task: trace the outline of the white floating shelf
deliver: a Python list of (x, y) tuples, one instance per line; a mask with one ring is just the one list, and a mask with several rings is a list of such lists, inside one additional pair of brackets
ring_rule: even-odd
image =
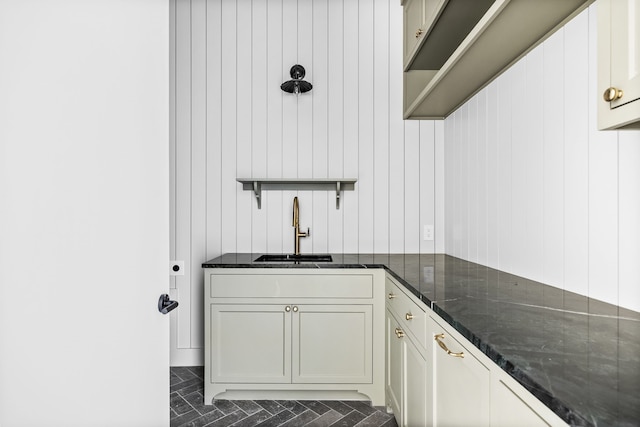
[(262, 190), (303, 190), (312, 191), (317, 190), (332, 191), (336, 191), (336, 209), (339, 209), (341, 193), (343, 191), (350, 191), (354, 190), (354, 185), (357, 179), (278, 179), (256, 178), (237, 178), (238, 182), (242, 183), (244, 190), (249, 190), (254, 192), (257, 202), (258, 209), (261, 209), (261, 194)]

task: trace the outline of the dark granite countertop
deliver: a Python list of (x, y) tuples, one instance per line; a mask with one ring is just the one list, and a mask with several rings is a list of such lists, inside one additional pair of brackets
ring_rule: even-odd
[(226, 254), (202, 264), (207, 268), (384, 268), (410, 291), (569, 424), (591, 426), (640, 426), (640, 313), (609, 304), (570, 292), (446, 255), (386, 254), (332, 254), (334, 262), (326, 263), (258, 263), (253, 261), (260, 254)]

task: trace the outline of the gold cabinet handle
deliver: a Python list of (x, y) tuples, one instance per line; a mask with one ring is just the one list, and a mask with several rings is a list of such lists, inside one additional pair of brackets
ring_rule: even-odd
[(297, 306), (294, 306), (293, 308), (293, 312), (298, 312), (299, 310)]
[(388, 295), (388, 299), (393, 299), (397, 296), (393, 293), (389, 293)]
[(450, 355), (454, 357), (464, 358), (464, 353), (462, 352), (458, 352), (458, 353), (450, 351), (444, 342), (442, 341), (445, 337), (444, 333), (440, 333), (442, 334), (437, 334), (435, 335), (435, 339), (440, 347)]
[(603, 95), (604, 100), (607, 102), (611, 102), (616, 100), (622, 98), (623, 94), (623, 91), (619, 89), (613, 87), (609, 87), (611, 88), (606, 89)]
[(414, 314), (413, 316), (409, 311), (407, 314), (406, 312), (405, 319), (408, 321), (413, 319), (414, 318)]
[(405, 336), (405, 334), (403, 330), (401, 328), (397, 327), (395, 329), (395, 333), (397, 337), (397, 338), (401, 338)]
[(285, 308), (285, 312), (289, 312), (291, 311), (291, 307), (290, 306), (286, 306)]
[(423, 33), (424, 32), (423, 29), (418, 29), (415, 34), (415, 38), (418, 39)]

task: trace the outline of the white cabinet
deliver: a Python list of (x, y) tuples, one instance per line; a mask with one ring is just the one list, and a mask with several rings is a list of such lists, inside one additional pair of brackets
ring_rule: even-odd
[(640, 0), (599, 0), (597, 12), (598, 18), (598, 129), (640, 129)]
[(434, 23), (438, 15), (443, 9), (446, 0), (409, 0), (403, 3), (404, 31), (404, 63), (408, 66), (411, 60), (415, 57), (416, 53), (420, 48), (433, 23)]
[(388, 276), (386, 280), (385, 291), (387, 298), (386, 323), (386, 358), (387, 364), (386, 373), (387, 407), (394, 413), (399, 427), (426, 426), (432, 425), (430, 419), (432, 412), (432, 368), (427, 350), (426, 333), (426, 311), (406, 294)]
[(448, 331), (432, 318), (430, 322), (431, 336), (435, 338), (432, 348), (433, 353), (434, 411), (433, 418), (435, 426), (490, 426), (490, 400), (489, 396), (490, 382), (490, 369), (473, 356), (463, 344), (452, 337)]
[(211, 339), (210, 343), (211, 353), (208, 360), (211, 367), (211, 380), (216, 383), (291, 383), (291, 318), (282, 305), (242, 304), (210, 304), (210, 328)]
[(426, 426), (432, 425), (429, 418), (432, 411), (429, 404), (432, 400), (432, 391), (429, 379), (431, 374), (430, 367), (423, 353), (402, 328), (401, 324), (388, 309), (387, 311), (387, 406), (393, 411), (399, 427)]
[[(404, 2), (404, 119), (442, 119), (450, 114), (496, 77), (548, 36), (595, 0), (534, 1), (530, 0), (413, 0)], [(416, 31), (422, 33), (416, 39)]]
[(384, 270), (269, 269), (214, 268), (205, 270), (205, 402), (210, 403), (213, 398), (228, 399), (351, 399), (370, 400), (376, 406), (384, 405)]
[(213, 382), (225, 383), (370, 383), (372, 379), (372, 305), (315, 305), (211, 304), (212, 357), (211, 361)]
[(552, 425), (548, 423), (537, 413), (517, 394), (502, 381), (498, 381), (492, 389), (492, 398), (497, 404), (492, 404), (492, 426), (507, 427), (517, 425), (523, 427), (547, 427)]
[(566, 426), (565, 422), (486, 356), (432, 310), (407, 291), (392, 278), (388, 276), (386, 280), (386, 394), (387, 407), (393, 412), (400, 427), (429, 426), (439, 427), (456, 426), (493, 426), (500, 427), (523, 426), (529, 427)]
[(333, 304), (331, 305), (294, 305), (291, 313), (293, 318), (292, 335), (292, 383), (372, 383), (372, 341), (373, 335), (372, 304), (353, 305)]

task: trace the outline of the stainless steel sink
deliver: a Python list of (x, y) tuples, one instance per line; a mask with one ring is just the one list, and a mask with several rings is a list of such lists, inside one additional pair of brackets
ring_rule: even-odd
[(332, 256), (327, 254), (303, 254), (299, 255), (289, 254), (264, 254), (253, 261), (256, 262), (332, 262)]

